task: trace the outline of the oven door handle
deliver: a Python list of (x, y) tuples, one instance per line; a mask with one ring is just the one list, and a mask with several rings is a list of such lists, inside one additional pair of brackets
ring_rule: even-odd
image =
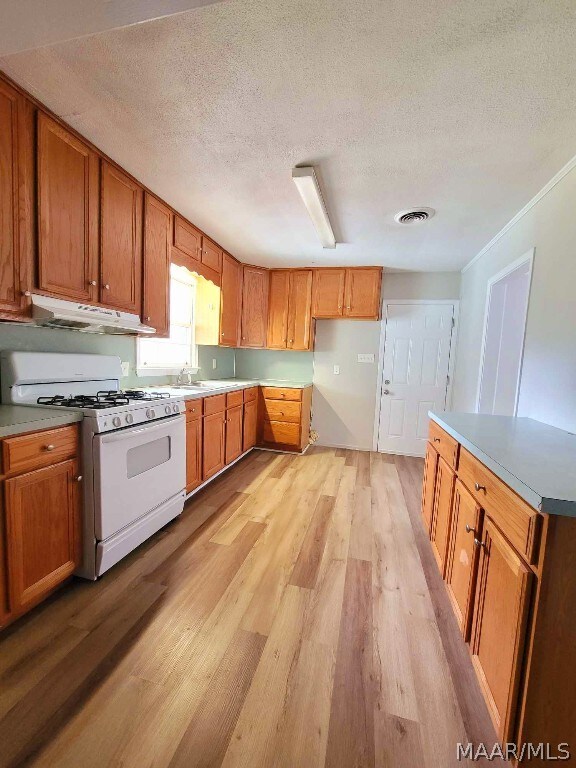
[(180, 414), (162, 419), (159, 423), (147, 424), (129, 429), (125, 429), (111, 434), (102, 434), (98, 435), (101, 443), (115, 443), (140, 434), (150, 435), (161, 430), (165, 430), (167, 426), (172, 425), (179, 421), (184, 421), (184, 415)]

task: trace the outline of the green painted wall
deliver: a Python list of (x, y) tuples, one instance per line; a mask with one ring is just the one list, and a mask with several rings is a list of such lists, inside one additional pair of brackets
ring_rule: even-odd
[[(235, 350), (231, 348), (220, 347), (216, 346), (198, 346), (198, 364), (200, 371), (196, 378), (203, 379), (224, 379), (234, 377), (235, 363)], [(217, 362), (217, 368), (213, 370), (212, 363), (215, 358)]]
[(313, 352), (299, 352), (275, 350), (245, 349), (236, 349), (236, 378), (253, 378), (260, 379), (264, 378), (300, 381), (312, 381), (313, 369)]

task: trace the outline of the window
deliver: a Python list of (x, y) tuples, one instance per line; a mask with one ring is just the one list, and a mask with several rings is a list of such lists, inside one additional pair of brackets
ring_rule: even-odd
[(197, 363), (197, 349), (195, 341), (195, 314), (196, 278), (185, 268), (172, 264), (170, 276), (170, 328), (169, 337), (164, 339), (148, 338), (139, 338), (137, 348), (137, 371), (140, 376), (162, 376), (176, 374), (184, 368), (196, 373)]

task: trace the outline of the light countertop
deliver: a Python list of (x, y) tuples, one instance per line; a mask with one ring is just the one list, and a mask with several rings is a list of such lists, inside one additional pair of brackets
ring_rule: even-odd
[(302, 389), (312, 386), (312, 382), (270, 379), (224, 379), (222, 380), (205, 380), (189, 385), (171, 386), (167, 385), (146, 387), (145, 389), (152, 392), (170, 392), (171, 396), (176, 396), (185, 400), (202, 398), (255, 386), (261, 386)]
[(0, 438), (40, 430), (63, 426), (81, 421), (83, 417), (81, 413), (75, 413), (47, 408), (10, 405), (0, 405)]
[(430, 412), (429, 416), (532, 506), (546, 513), (567, 516), (576, 516), (576, 435), (528, 418), (450, 412), (438, 414)]

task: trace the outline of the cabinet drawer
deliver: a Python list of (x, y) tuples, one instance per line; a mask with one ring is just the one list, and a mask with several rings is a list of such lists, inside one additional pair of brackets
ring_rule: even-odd
[(302, 390), (295, 388), (265, 387), (262, 388), (263, 397), (266, 399), (298, 401), (301, 401), (302, 397)]
[(203, 399), (201, 398), (186, 401), (185, 405), (186, 409), (186, 419), (190, 420), (201, 417), (203, 413)]
[(524, 556), (529, 563), (535, 563), (538, 555), (540, 524), (540, 514), (522, 499), (477, 459), (465, 449), (461, 447), (458, 475), (476, 500), (520, 554)]
[(239, 391), (230, 392), (226, 394), (226, 407), (229, 408), (244, 404), (243, 403), (243, 390), (237, 390)]
[(301, 403), (293, 401), (285, 401), (264, 399), (264, 419), (271, 421), (286, 422), (291, 423), (300, 424), (301, 420)]
[(289, 445), (297, 446), (300, 442), (300, 425), (298, 424), (265, 420), (263, 426), (263, 437), (264, 443), (272, 444)]
[(22, 472), (54, 464), (63, 460), (75, 457), (78, 452), (78, 431), (75, 425), (6, 439), (2, 441), (3, 473)]
[(250, 402), (256, 400), (258, 392), (258, 387), (252, 387), (244, 390), (244, 402)]
[(435, 422), (431, 420), (429, 427), (429, 439), (436, 450), (454, 470), (457, 466), (459, 443), (452, 437), (448, 434)]
[(226, 394), (221, 394), (204, 398), (204, 407), (203, 405), (204, 415), (206, 416), (225, 411), (226, 407)]

